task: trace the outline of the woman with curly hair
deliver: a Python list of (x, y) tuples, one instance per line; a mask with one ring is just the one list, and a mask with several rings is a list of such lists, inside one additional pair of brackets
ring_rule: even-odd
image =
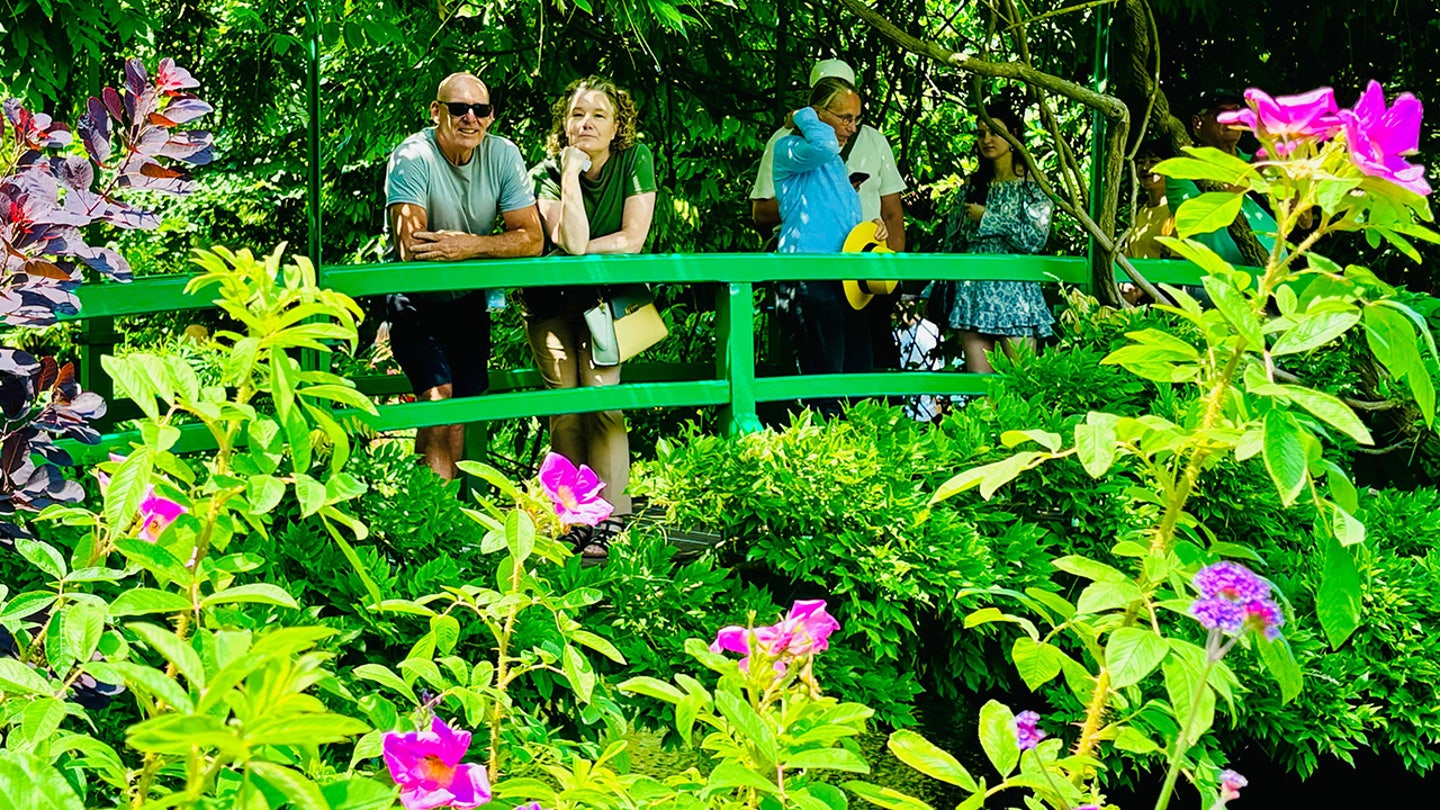
[[(647, 145), (636, 143), (636, 106), (630, 94), (609, 79), (593, 76), (572, 83), (552, 109), (553, 123), (547, 146), (549, 157), (532, 170), (544, 231), (556, 251), (572, 255), (640, 252), (646, 243), (654, 212), (656, 189), (653, 156)], [(597, 304), (604, 288), (588, 286), (530, 288), (521, 293), (527, 313), (525, 332), (538, 367), (548, 388), (614, 385), (620, 381), (621, 366), (595, 366), (584, 312)], [(551, 448), (577, 465), (588, 464), (605, 484), (604, 497), (616, 506), (612, 517), (594, 527), (576, 526), (568, 539), (584, 557), (602, 559), (608, 556), (608, 544), (624, 527), (624, 518), (630, 514), (628, 437), (623, 416), (618, 410), (551, 416)]]

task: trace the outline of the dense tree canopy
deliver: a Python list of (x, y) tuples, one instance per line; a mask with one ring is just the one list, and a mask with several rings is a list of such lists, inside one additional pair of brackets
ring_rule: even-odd
[[(395, 144), (425, 123), (425, 107), (439, 79), (453, 70), (478, 70), (492, 85), (500, 117), (494, 130), (515, 139), (532, 162), (540, 158), (549, 105), (567, 81), (589, 73), (609, 74), (636, 92), (644, 137), (656, 149), (661, 191), (653, 248), (674, 251), (748, 250), (759, 244), (748, 224), (747, 193), (762, 144), (787, 110), (799, 103), (810, 63), (834, 55), (855, 65), (866, 100), (866, 117), (889, 135), (908, 183), (913, 249), (930, 249), (925, 234), (969, 163), (973, 78), (907, 52), (840, 5), (797, 0), (672, 4), (664, 0), (581, 0), (577, 2), (384, 0), (244, 3), (228, 0), (78, 3), (20, 1), (0, 38), (0, 84), (51, 107), (81, 101), (129, 55), (171, 55), (194, 72), (218, 107), (214, 125), (222, 157), (204, 177), (203, 189), (147, 251), (156, 270), (176, 267), (189, 244), (303, 242), (308, 12), (320, 20), (326, 262), (377, 256), (384, 160)], [(1023, 44), (1037, 70), (1089, 85), (1100, 23), (1127, 6), (1153, 12), (1162, 87), (1176, 112), (1202, 87), (1261, 85), (1275, 93), (1331, 84), (1347, 104), (1370, 77), (1431, 101), (1440, 87), (1440, 65), (1422, 56), (1440, 48), (1440, 19), (1426, 0), (1398, 0), (1381, 10), (1327, 2), (1238, 4), (1227, 0), (1036, 4), (1022, 10), (1024, 35), (990, 17), (983, 3), (882, 0), (873, 8), (905, 32), (955, 51), (986, 54), (997, 63), (1015, 60)], [(1127, 59), (1151, 66), (1154, 56), (1117, 24), (1108, 58), (1112, 90), (1132, 105), (1132, 134), (1143, 116), (1143, 98), (1126, 72)], [(1092, 118), (1088, 109), (1063, 99), (1053, 102), (1060, 133), (1088, 172)], [(1058, 147), (1036, 119), (1028, 141), (1042, 167), (1055, 167)], [(1062, 220), (1050, 248), (1065, 251), (1082, 248), (1079, 227)], [(1018, 92), (986, 79), (981, 92)], [(1433, 124), (1424, 146), (1436, 143)]]

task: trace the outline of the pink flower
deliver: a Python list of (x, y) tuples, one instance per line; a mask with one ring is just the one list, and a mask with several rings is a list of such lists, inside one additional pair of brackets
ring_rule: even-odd
[(1276, 150), (1282, 158), (1291, 154), (1300, 142), (1311, 140), (1322, 141), (1330, 138), (1341, 129), (1342, 124), (1338, 116), (1333, 88), (1323, 87), (1304, 94), (1274, 97), (1256, 88), (1247, 89), (1244, 94), (1249, 108), (1219, 114), (1217, 123), (1240, 126), (1255, 131), (1261, 138), (1275, 143)]
[[(189, 511), (186, 507), (175, 501), (157, 494), (153, 485), (148, 486), (139, 506), (140, 527), (138, 537), (152, 543), (156, 542), (165, 529), (181, 515)], [(96, 471), (96, 476), (99, 481), (102, 494), (107, 490), (111, 479), (105, 473)], [(125, 457), (112, 453), (109, 460), (119, 462), (124, 461)]]
[(539, 477), (542, 487), (555, 506), (556, 512), (562, 523), (594, 526), (611, 516), (614, 506), (599, 496), (605, 485), (590, 467), (582, 465), (577, 469), (571, 461), (559, 454), (551, 452), (545, 457), (540, 470)]
[(454, 729), (437, 717), (432, 720), (431, 730), (406, 733), (388, 732), (383, 739), (383, 756), (392, 778), (401, 788), (400, 799), (406, 810), (426, 810), (439, 807), (474, 808), (491, 801), (492, 795), (484, 765), (461, 763), (472, 738), (469, 732)]
[(1381, 84), (1372, 80), (1358, 100), (1353, 110), (1340, 110), (1339, 117), (1343, 123), (1352, 162), (1366, 175), (1384, 179), (1422, 196), (1430, 194), (1431, 189), (1424, 176), (1424, 166), (1408, 163), (1403, 157), (1417, 153), (1423, 109), (1421, 102), (1409, 93), (1403, 93), (1387, 108)]
[(1240, 789), (1248, 786), (1248, 780), (1243, 776), (1233, 770), (1225, 769), (1220, 774), (1221, 787), (1219, 800), (1221, 805), (1238, 798)]
[(738, 626), (730, 626), (720, 630), (710, 648), (712, 652), (730, 651), (743, 654), (740, 664), (742, 670), (748, 669), (752, 635), (760, 650), (768, 657), (776, 659), (775, 668), (779, 671), (785, 670), (786, 660), (827, 650), (829, 635), (839, 628), (838, 622), (825, 611), (825, 600), (800, 600), (795, 603), (785, 619), (774, 625), (756, 628), (752, 631)]

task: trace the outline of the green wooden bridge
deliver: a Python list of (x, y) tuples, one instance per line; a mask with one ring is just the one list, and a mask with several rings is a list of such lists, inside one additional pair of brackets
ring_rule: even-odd
[[(713, 365), (695, 363), (646, 364), (642, 357), (626, 364), (623, 385), (546, 391), (535, 369), (491, 370), (490, 392), (480, 397), (380, 405), (378, 414), (342, 413), (377, 432), (447, 424), (475, 423), (564, 413), (700, 406), (720, 407), (726, 432), (739, 433), (760, 429), (756, 404), (807, 398), (985, 394), (986, 376), (959, 372), (890, 371), (864, 374), (757, 376), (755, 285), (771, 281), (858, 278), (928, 281), (932, 279), (1054, 281), (1084, 289), (1090, 282), (1089, 262), (1085, 257), (1017, 255), (870, 254), (825, 255), (742, 253), (686, 255), (611, 255), (438, 263), (388, 263), (323, 267), (319, 271), (319, 284), (356, 298), (389, 293), (481, 288), (641, 282), (714, 285), (717, 346)], [(120, 337), (113, 326), (115, 317), (213, 308), (210, 290), (195, 297), (184, 292), (190, 275), (143, 278), (128, 284), (88, 284), (80, 288), (81, 311), (66, 320), (81, 320), (79, 375), (82, 386), (112, 400), (113, 389), (100, 364), (100, 356), (113, 352)], [(1199, 269), (1184, 261), (1140, 260), (1136, 268), (1155, 282), (1197, 283)], [(126, 448), (135, 434), (111, 433), (95, 446), (67, 444), (79, 464), (100, 460), (112, 448)], [(360, 391), (379, 398), (408, 393), (406, 377), (376, 374), (355, 380)], [(209, 433), (186, 430), (177, 451), (208, 449)], [(118, 408), (113, 415), (124, 419), (128, 413)]]

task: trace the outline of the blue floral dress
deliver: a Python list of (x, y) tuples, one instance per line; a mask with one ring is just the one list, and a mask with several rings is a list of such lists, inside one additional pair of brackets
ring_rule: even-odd
[[(953, 211), (946, 222), (942, 250), (951, 253), (1038, 253), (1048, 238), (1053, 204), (1035, 182), (1007, 181), (989, 184), (984, 214), (978, 223), (966, 216), (962, 205)], [(960, 281), (938, 283), (955, 285), (948, 321), (952, 328), (1005, 337), (1045, 337), (1052, 334), (1053, 318), (1037, 282)]]

